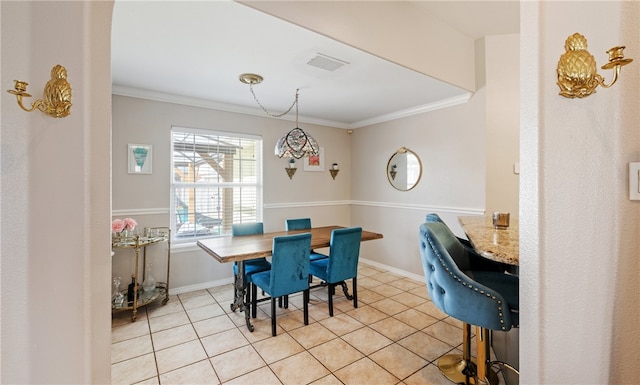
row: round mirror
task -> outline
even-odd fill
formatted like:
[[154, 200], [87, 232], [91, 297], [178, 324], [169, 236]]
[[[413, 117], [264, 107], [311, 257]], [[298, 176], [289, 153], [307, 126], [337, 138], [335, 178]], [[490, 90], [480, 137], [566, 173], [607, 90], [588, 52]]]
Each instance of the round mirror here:
[[416, 186], [420, 180], [422, 169], [420, 160], [414, 152], [404, 147], [402, 147], [394, 154], [389, 159], [386, 170], [388, 179], [391, 185], [398, 190], [402, 191], [406, 191], [410, 190]]

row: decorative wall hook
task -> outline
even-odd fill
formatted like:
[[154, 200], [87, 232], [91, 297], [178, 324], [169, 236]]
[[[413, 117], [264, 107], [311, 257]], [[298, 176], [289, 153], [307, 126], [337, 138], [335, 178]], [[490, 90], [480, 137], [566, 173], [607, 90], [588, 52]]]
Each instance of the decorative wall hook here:
[[51, 79], [46, 83], [43, 93], [43, 99], [38, 99], [32, 104], [31, 108], [26, 108], [23, 104], [22, 97], [32, 97], [27, 91], [28, 83], [20, 80], [15, 80], [14, 90], [7, 90], [7, 92], [16, 95], [17, 101], [20, 107], [25, 111], [30, 112], [37, 109], [53, 117], [67, 117], [70, 113], [72, 92], [71, 87], [67, 80], [67, 71], [62, 65], [55, 65], [51, 71]]
[[594, 58], [587, 50], [587, 41], [585, 37], [579, 33], [575, 33], [567, 38], [565, 45], [566, 52], [560, 57], [557, 68], [557, 75], [558, 79], [557, 83], [560, 88], [560, 95], [569, 98], [583, 98], [596, 92], [595, 88], [599, 85], [605, 88], [611, 87], [617, 80], [621, 67], [632, 62], [634, 59], [625, 59], [623, 52], [625, 46], [620, 46], [614, 47], [606, 51], [609, 56], [609, 62], [601, 67], [603, 69], [614, 69], [613, 78], [609, 84], [605, 84], [604, 78], [596, 72], [596, 63]]

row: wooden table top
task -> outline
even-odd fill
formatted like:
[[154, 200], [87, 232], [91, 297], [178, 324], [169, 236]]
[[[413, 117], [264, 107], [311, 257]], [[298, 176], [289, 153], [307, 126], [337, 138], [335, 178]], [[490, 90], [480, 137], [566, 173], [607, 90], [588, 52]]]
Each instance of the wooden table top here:
[[[200, 240], [196, 244], [221, 263], [245, 260], [263, 257], [268, 257], [272, 255], [273, 238], [277, 236], [283, 236], [304, 233], [311, 233], [312, 237], [311, 242], [311, 248], [316, 249], [330, 246], [331, 234], [334, 229], [345, 228], [340, 226], [326, 226], [302, 230], [284, 231], [245, 236], [229, 236]], [[363, 230], [361, 240], [365, 241], [383, 238], [383, 234]]]
[[511, 219], [509, 227], [505, 229], [496, 229], [494, 228], [491, 216], [460, 216], [459, 221], [468, 238], [477, 252], [484, 257], [495, 261], [512, 265], [519, 266], [519, 229], [517, 220]]

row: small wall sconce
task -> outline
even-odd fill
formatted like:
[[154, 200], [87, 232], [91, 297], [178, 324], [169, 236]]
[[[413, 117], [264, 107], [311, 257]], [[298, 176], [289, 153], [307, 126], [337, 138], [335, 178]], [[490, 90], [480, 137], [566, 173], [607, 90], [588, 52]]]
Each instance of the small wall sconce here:
[[67, 80], [67, 71], [62, 65], [55, 65], [51, 71], [51, 79], [46, 83], [43, 93], [43, 99], [38, 99], [32, 104], [31, 108], [26, 108], [23, 104], [22, 97], [32, 97], [27, 91], [28, 83], [20, 80], [15, 80], [14, 90], [7, 90], [7, 92], [16, 95], [17, 101], [20, 107], [25, 111], [30, 112], [37, 109], [53, 117], [67, 117], [70, 113], [72, 92], [70, 84]]
[[603, 69], [613, 69], [614, 73], [611, 81], [608, 85], [604, 83], [604, 78], [596, 72], [596, 63], [594, 58], [587, 50], [587, 41], [585, 37], [579, 33], [575, 33], [567, 38], [565, 45], [566, 52], [560, 57], [557, 68], [557, 75], [558, 79], [557, 83], [560, 88], [560, 95], [569, 98], [583, 98], [596, 92], [595, 88], [599, 85], [605, 88], [611, 87], [617, 80], [621, 67], [632, 62], [634, 59], [625, 59], [623, 52], [625, 46], [620, 46], [614, 47], [606, 51], [609, 56], [609, 62], [601, 67]]
[[339, 168], [337, 163], [333, 163], [331, 168], [329, 171], [334, 181], [339, 171]]
[[390, 177], [391, 175], [392, 180], [395, 180], [395, 178], [397, 174], [397, 166], [398, 165], [394, 164], [391, 166], [391, 170], [389, 171]]
[[285, 168], [286, 172], [290, 179], [292, 179], [292, 178], [295, 173], [297, 169], [295, 166], [295, 159], [291, 158], [289, 161], [289, 163], [288, 167]]

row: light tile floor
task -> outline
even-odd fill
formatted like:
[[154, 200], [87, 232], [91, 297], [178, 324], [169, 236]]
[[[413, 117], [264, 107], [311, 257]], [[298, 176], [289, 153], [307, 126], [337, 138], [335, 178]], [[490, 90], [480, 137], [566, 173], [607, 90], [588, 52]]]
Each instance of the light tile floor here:
[[277, 337], [271, 337], [270, 301], [260, 303], [253, 333], [246, 329], [243, 312], [230, 312], [233, 291], [231, 284], [172, 296], [166, 306], [158, 303], [139, 309], [137, 321], [131, 323], [129, 311], [115, 314], [112, 321], [111, 374], [113, 384], [365, 384], [452, 384], [439, 371], [436, 365], [439, 357], [448, 353], [460, 353], [462, 338], [462, 323], [441, 313], [429, 299], [425, 284], [361, 263], [358, 276], [358, 309], [337, 288], [334, 298], [334, 317], [328, 317], [327, 288], [312, 289], [309, 307], [309, 325], [303, 325], [302, 295], [290, 296], [288, 309], [277, 308]]

